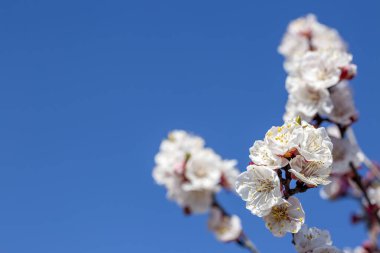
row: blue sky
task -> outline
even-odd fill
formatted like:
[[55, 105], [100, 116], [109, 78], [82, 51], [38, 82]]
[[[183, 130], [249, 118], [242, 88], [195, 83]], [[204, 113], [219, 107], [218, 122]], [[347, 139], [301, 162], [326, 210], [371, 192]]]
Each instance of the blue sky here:
[[[296, 17], [312, 12], [324, 23], [336, 28], [349, 44], [360, 73], [353, 83], [360, 120], [355, 126], [362, 146], [370, 156], [380, 160], [378, 127], [379, 117], [380, 16], [380, 3], [376, 1], [290, 1], [147, 1], [91, 1], [3, 0], [0, 4], [0, 173], [0, 253], [99, 253], [154, 252], [177, 253], [214, 252], [245, 252], [234, 245], [222, 245], [208, 232], [205, 224], [206, 216], [184, 217], [179, 208], [165, 199], [165, 190], [154, 184], [151, 175], [154, 156], [163, 137], [172, 129], [186, 129], [204, 137], [208, 145], [227, 158], [238, 159], [241, 171], [248, 162], [248, 149], [255, 139], [260, 139], [271, 125], [280, 125], [286, 99], [282, 59], [276, 50], [288, 22]], [[358, 206], [350, 201], [331, 203], [321, 200], [316, 189], [300, 196], [307, 215], [308, 225], [329, 229], [337, 246], [355, 246], [365, 238], [364, 227], [349, 225], [349, 215]], [[294, 252], [289, 237], [277, 240], [265, 228], [262, 220], [249, 214], [241, 200], [233, 195], [222, 194], [219, 199], [232, 212], [241, 216], [247, 233], [263, 252]]]

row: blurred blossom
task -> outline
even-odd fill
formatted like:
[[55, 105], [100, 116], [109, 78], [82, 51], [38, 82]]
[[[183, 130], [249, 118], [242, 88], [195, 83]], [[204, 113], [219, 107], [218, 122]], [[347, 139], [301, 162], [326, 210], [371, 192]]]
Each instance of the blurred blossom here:
[[304, 253], [327, 252], [341, 252], [341, 251], [332, 246], [332, 242], [330, 237], [330, 233], [326, 230], [321, 230], [315, 227], [309, 228], [304, 224], [298, 233], [294, 235], [294, 241], [296, 249], [298, 253]]
[[211, 231], [213, 231], [217, 239], [222, 242], [228, 242], [237, 240], [240, 236], [242, 232], [242, 227], [241, 222], [239, 217], [235, 215], [230, 216], [223, 214], [222, 210], [215, 207], [211, 207], [208, 223], [208, 226]]
[[331, 182], [327, 185], [322, 188], [321, 187], [320, 194], [321, 198], [331, 200], [333, 200], [339, 197], [344, 196], [346, 195], [349, 188], [349, 183], [347, 178], [339, 176], [331, 176], [330, 178]]
[[284, 116], [284, 120], [289, 120], [297, 116], [301, 116], [305, 120], [309, 122], [318, 114], [321, 115], [325, 115], [330, 114], [333, 109], [333, 104], [331, 100], [329, 91], [326, 89], [321, 89], [315, 88], [309, 85], [301, 79], [297, 78], [289, 77], [287, 80], [287, 85], [291, 91], [289, 93], [288, 100], [286, 106], [286, 112]]
[[[373, 185], [368, 188], [368, 195], [372, 205], [374, 205], [378, 207], [376, 208], [380, 207], [380, 185], [376, 184], [378, 185]], [[378, 211], [379, 216], [380, 215], [380, 211]]]
[[332, 121], [346, 126], [352, 124], [358, 117], [358, 113], [355, 107], [354, 103], [351, 89], [347, 81], [342, 81], [330, 89], [330, 93], [331, 99], [333, 105], [333, 109], [327, 114]]
[[298, 57], [303, 55], [310, 50], [314, 51], [332, 49], [339, 51], [346, 51], [346, 45], [340, 37], [337, 31], [318, 22], [316, 17], [310, 13], [309, 15], [296, 19], [289, 24], [286, 32], [278, 49], [279, 53], [285, 57], [285, 69], [292, 69], [292, 62]]
[[361, 246], [359, 246], [353, 249], [347, 248], [346, 247], [343, 251], [343, 253], [371, 253], [369, 252], [364, 248]]
[[202, 213], [208, 211], [212, 203], [214, 194], [218, 192], [223, 188], [230, 190], [239, 172], [236, 168], [236, 161], [232, 160], [224, 160], [211, 149], [204, 146], [204, 140], [197, 136], [192, 135], [182, 130], [175, 130], [170, 133], [167, 138], [161, 144], [159, 153], [155, 156], [156, 165], [153, 171], [153, 177], [157, 183], [166, 187], [168, 191], [168, 198], [176, 202], [188, 212]]
[[[352, 55], [344, 51], [328, 50], [324, 50], [320, 51], [310, 51], [305, 54], [294, 62], [294, 69], [290, 70], [289, 74], [292, 78], [288, 85], [288, 91], [290, 92], [298, 88], [299, 81], [297, 79], [301, 80], [314, 89], [327, 89], [337, 84], [341, 79], [351, 79], [356, 73], [356, 65], [352, 64]], [[349, 78], [346, 76], [346, 72], [350, 72]]]

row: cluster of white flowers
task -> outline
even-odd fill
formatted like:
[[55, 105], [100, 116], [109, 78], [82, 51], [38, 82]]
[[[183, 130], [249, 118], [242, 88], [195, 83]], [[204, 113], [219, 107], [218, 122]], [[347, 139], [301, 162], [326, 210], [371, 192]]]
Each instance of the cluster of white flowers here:
[[286, 88], [289, 94], [284, 120], [289, 120], [299, 115], [305, 120], [310, 122], [316, 117], [327, 117], [335, 122], [344, 125], [350, 125], [357, 117], [357, 113], [353, 102], [350, 88], [347, 81], [353, 78], [356, 74], [356, 65], [352, 64], [352, 55], [347, 52], [345, 44], [336, 31], [319, 23], [314, 15], [308, 15], [308, 16], [297, 19], [289, 24], [288, 29], [279, 48], [279, 52], [285, 56], [285, 69], [288, 73], [286, 84]]
[[300, 230], [294, 236], [294, 242], [297, 253], [342, 253], [342, 251], [333, 246], [329, 232], [326, 230], [321, 230], [315, 227], [309, 228], [304, 224]]
[[[239, 216], [227, 214], [215, 199], [215, 194], [223, 188], [230, 190], [235, 186], [236, 191], [246, 203], [246, 208], [253, 214], [263, 219], [267, 228], [277, 237], [283, 237], [287, 233], [293, 233], [293, 242], [298, 253], [369, 253], [380, 252], [377, 246], [377, 238], [380, 233], [380, 169], [368, 159], [357, 143], [351, 126], [358, 118], [349, 81], [356, 76], [357, 68], [352, 62], [353, 58], [337, 31], [318, 22], [314, 15], [307, 15], [291, 22], [277, 51], [285, 57], [284, 67], [287, 73], [286, 86], [288, 97], [283, 125], [269, 129], [263, 140], [255, 141], [251, 148], [249, 157], [251, 161], [244, 172], [239, 175], [235, 160], [224, 160], [212, 150], [205, 147], [204, 139], [179, 130], [173, 131], [161, 144], [159, 153], [155, 157], [156, 165], [153, 172], [153, 176], [157, 183], [167, 188], [169, 198], [175, 201], [188, 213], [200, 213], [209, 211], [208, 227], [219, 241], [226, 242], [234, 241], [252, 252], [257, 252], [254, 246], [244, 234]], [[353, 222], [366, 222], [370, 239], [368, 243], [354, 249], [346, 249], [342, 251], [333, 246], [329, 232], [314, 227], [309, 229], [305, 224], [305, 213], [300, 202], [294, 195], [305, 191], [323, 184], [320, 194], [323, 198], [331, 200], [346, 196], [352, 196], [362, 201], [363, 213], [353, 215]], [[363, 164], [371, 170], [364, 177], [357, 171]], [[326, 129], [320, 126], [326, 123], [331, 125]]]
[[[291, 178], [297, 180], [297, 189], [311, 187], [328, 184], [332, 161], [332, 143], [324, 128], [316, 128], [304, 121], [297, 119], [285, 122], [283, 126], [277, 127], [273, 127], [267, 132], [263, 141], [256, 141], [250, 149], [250, 158], [252, 162], [248, 167], [246, 171], [239, 175], [236, 184], [236, 190], [243, 200], [247, 202], [246, 206], [253, 214], [263, 218], [267, 227], [274, 235], [279, 237], [284, 236], [286, 232], [297, 233], [304, 222], [304, 212], [300, 203], [297, 198], [291, 196], [296, 189], [289, 189]], [[282, 178], [283, 170], [286, 175], [286, 179]]]
[[169, 133], [168, 138], [161, 143], [160, 150], [155, 159], [156, 165], [153, 171], [153, 177], [157, 183], [166, 187], [168, 191], [168, 198], [175, 201], [188, 212], [201, 213], [208, 211], [212, 203], [214, 194], [223, 188], [228, 189], [232, 189], [236, 178], [239, 173], [236, 168], [236, 160], [224, 160], [210, 148], [206, 148], [203, 139], [181, 130], [176, 130]]
[[[380, 174], [378, 166], [368, 159], [358, 145], [351, 125], [359, 118], [355, 107], [349, 81], [356, 76], [356, 66], [352, 62], [352, 55], [348, 52], [344, 42], [336, 31], [318, 22], [315, 16], [309, 15], [291, 22], [280, 46], [279, 51], [285, 58], [284, 67], [288, 74], [286, 81], [286, 88], [289, 93], [284, 120], [288, 120], [300, 115], [307, 122], [319, 126], [324, 123], [329, 123], [328, 134], [334, 147], [332, 153], [333, 161], [330, 179], [331, 183], [323, 187], [320, 192], [322, 198], [333, 200], [347, 196], [353, 197], [362, 201], [362, 212], [353, 215], [351, 220], [355, 223], [360, 222], [366, 223], [369, 231], [369, 244], [346, 252], [380, 252], [377, 246], [377, 238], [380, 233], [380, 189], [378, 185]], [[367, 174], [357, 171], [363, 164], [370, 170]], [[336, 252], [335, 249], [329, 249], [322, 252]], [[306, 251], [301, 252], [317, 252], [316, 250]], [[293, 161], [289, 161], [290, 167]]]
[[337, 31], [319, 23], [316, 17], [312, 14], [297, 19], [291, 22], [288, 26], [287, 32], [285, 34], [281, 44], [278, 49], [279, 53], [286, 57], [287, 61], [291, 61], [295, 58], [302, 55], [308, 51], [330, 49], [334, 49], [343, 51], [346, 49], [346, 45], [340, 37]]

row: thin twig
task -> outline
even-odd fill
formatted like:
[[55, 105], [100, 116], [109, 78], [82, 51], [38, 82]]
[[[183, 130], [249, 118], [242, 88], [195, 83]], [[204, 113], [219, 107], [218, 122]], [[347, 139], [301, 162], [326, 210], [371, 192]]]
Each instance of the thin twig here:
[[353, 173], [352, 179], [356, 184], [358, 186], [367, 202], [368, 208], [371, 212], [371, 216], [375, 217], [375, 218], [380, 226], [380, 218], [377, 213], [378, 210], [373, 208], [373, 205], [371, 201], [365, 188], [362, 183], [362, 179], [360, 175], [357, 171], [355, 167], [351, 162], [350, 164], [351, 170]]
[[[288, 199], [289, 197], [302, 192], [306, 192], [309, 188], [306, 184], [300, 181], [297, 181], [296, 186], [296, 187], [292, 189], [290, 188], [290, 184], [292, 179], [291, 174], [289, 171], [290, 167], [289, 164], [283, 168], [278, 170], [277, 172], [280, 179], [281, 183], [284, 187], [284, 189], [283, 194], [285, 199]], [[282, 170], [286, 171], [285, 172], [285, 178], [282, 177]]]
[[241, 236], [243, 243], [245, 247], [246, 248], [252, 253], [259, 253], [259, 252], [256, 247], [252, 242], [246, 235], [243, 231], [241, 235]]

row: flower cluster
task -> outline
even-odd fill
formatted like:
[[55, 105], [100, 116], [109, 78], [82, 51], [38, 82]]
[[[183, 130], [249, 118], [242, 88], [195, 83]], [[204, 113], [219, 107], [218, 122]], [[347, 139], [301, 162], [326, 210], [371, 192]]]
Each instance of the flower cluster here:
[[342, 253], [342, 251], [333, 246], [329, 232], [326, 230], [321, 230], [315, 227], [309, 228], [304, 224], [301, 228], [299, 232], [295, 234], [293, 239], [297, 253]]
[[284, 36], [281, 44], [278, 49], [279, 53], [283, 55], [287, 60], [284, 66], [290, 65], [293, 60], [309, 51], [333, 49], [343, 51], [347, 48], [344, 42], [340, 37], [337, 31], [326, 26], [318, 22], [316, 17], [310, 13], [309, 15], [297, 19], [291, 22], [288, 26], [287, 32]]
[[319, 23], [314, 15], [309, 15], [291, 22], [279, 48], [279, 52], [285, 56], [285, 69], [288, 73], [286, 84], [286, 88], [289, 94], [284, 120], [288, 120], [299, 115], [305, 120], [309, 122], [318, 117], [328, 117], [338, 123], [344, 125], [349, 125], [356, 119], [357, 115], [353, 102], [350, 88], [347, 81], [353, 78], [356, 74], [356, 65], [352, 64], [352, 55], [348, 53], [345, 44], [336, 31]]
[[254, 253], [258, 253], [256, 248], [243, 231], [240, 219], [237, 215], [229, 215], [217, 200], [215, 194], [222, 189], [230, 190], [234, 190], [233, 186], [239, 173], [237, 169], [235, 160], [224, 160], [211, 149], [206, 147], [203, 139], [197, 136], [193, 135], [181, 130], [176, 130], [169, 133], [168, 138], [162, 141], [159, 152], [155, 158], [156, 165], [153, 170], [153, 177], [158, 184], [166, 187], [168, 198], [178, 203], [183, 209], [186, 214], [197, 213], [204, 213], [209, 211], [209, 216], [208, 227], [215, 235], [216, 239], [222, 242], [234, 242]]
[[212, 204], [214, 194], [218, 192], [223, 188], [230, 190], [233, 186], [238, 173], [235, 160], [224, 160], [211, 149], [206, 147], [203, 139], [180, 130], [176, 130], [169, 133], [168, 138], [164, 140], [161, 144], [159, 153], [155, 156], [156, 165], [153, 171], [153, 177], [157, 183], [166, 187], [168, 191], [168, 198], [177, 202], [188, 213], [203, 213], [208, 211]]
[[[219, 241], [227, 242], [233, 241], [254, 253], [258, 252], [243, 231], [239, 217], [228, 214], [215, 198], [215, 194], [222, 189], [232, 190], [234, 185], [237, 193], [246, 203], [246, 208], [253, 214], [263, 219], [267, 228], [277, 237], [283, 237], [287, 233], [293, 233], [293, 243], [298, 253], [379, 253], [378, 238], [380, 231], [380, 167], [368, 159], [357, 143], [352, 125], [358, 118], [349, 81], [356, 76], [357, 68], [352, 62], [353, 58], [337, 31], [318, 22], [314, 15], [307, 15], [291, 22], [277, 51], [285, 57], [284, 68], [287, 73], [286, 84], [288, 99], [284, 116], [285, 125], [270, 128], [263, 140], [255, 141], [251, 148], [249, 157], [251, 161], [244, 172], [239, 175], [235, 160], [224, 160], [212, 150], [206, 147], [202, 138], [177, 130], [170, 133], [168, 138], [161, 143], [160, 152], [155, 156], [156, 165], [153, 172], [153, 176], [157, 183], [167, 188], [169, 198], [175, 201], [188, 213], [201, 213], [209, 211], [208, 227]], [[334, 200], [346, 197], [357, 199], [362, 209], [351, 217], [353, 223], [365, 222], [370, 238], [360, 246], [353, 249], [340, 250], [333, 246], [329, 232], [315, 228], [308, 228], [305, 224], [305, 214], [300, 202], [294, 195], [305, 191], [323, 184], [320, 194], [323, 199]]]
[[[285, 58], [284, 67], [288, 74], [286, 81], [286, 88], [289, 94], [284, 119], [287, 120], [299, 115], [305, 120], [317, 127], [323, 124], [329, 124], [327, 132], [334, 147], [332, 153], [333, 161], [330, 179], [331, 183], [323, 187], [320, 192], [322, 198], [332, 200], [340, 199], [348, 196], [358, 200], [362, 205], [362, 211], [351, 216], [354, 223], [362, 222], [366, 223], [369, 233], [369, 240], [353, 251], [344, 252], [364, 252], [369, 253], [380, 252], [377, 242], [377, 238], [380, 233], [380, 190], [379, 186], [380, 172], [378, 166], [368, 159], [358, 145], [351, 125], [358, 120], [358, 114], [354, 104], [352, 93], [349, 82], [356, 74], [356, 65], [352, 64], [352, 55], [348, 52], [345, 44], [337, 32], [333, 29], [319, 23], [314, 15], [308, 15], [291, 22], [280, 46], [279, 51]], [[369, 169], [366, 173], [362, 166], [364, 165]]]
[[[299, 118], [285, 122], [284, 126], [276, 127], [272, 127], [266, 134], [264, 140], [256, 141], [250, 149], [250, 156], [251, 162], [246, 171], [239, 175], [236, 184], [236, 190], [243, 200], [247, 202], [246, 206], [253, 214], [263, 218], [267, 227], [274, 235], [279, 237], [284, 236], [286, 232], [297, 233], [304, 222], [304, 212], [298, 199], [292, 196], [299, 192], [303, 192], [312, 187], [328, 184], [332, 161], [332, 143], [324, 128], [316, 128]], [[296, 187], [291, 189], [291, 182], [294, 178]]]

